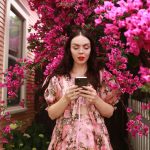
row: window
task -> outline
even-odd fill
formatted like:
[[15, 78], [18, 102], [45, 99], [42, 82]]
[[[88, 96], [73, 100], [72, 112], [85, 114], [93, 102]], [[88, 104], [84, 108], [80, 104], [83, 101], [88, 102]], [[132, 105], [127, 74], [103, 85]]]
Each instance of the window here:
[[[14, 10], [12, 9], [14, 8], [11, 8], [9, 18], [9, 48], [8, 63], [8, 67], [13, 66], [16, 64], [16, 59], [18, 58], [22, 58], [22, 54], [23, 48], [22, 50], [23, 34], [23, 21], [24, 21], [22, 17]], [[11, 99], [7, 98], [7, 106], [9, 107], [18, 105], [20, 101], [21, 97], [21, 89], [19, 89], [18, 94], [17, 92], [18, 97], [14, 99]], [[8, 98], [8, 95], [7, 96]]]
[[[19, 1], [13, 0], [8, 0], [7, 5], [6, 12], [7, 12], [6, 16], [5, 35], [5, 42], [4, 47], [5, 51], [4, 58], [4, 70], [6, 70], [9, 66], [13, 66], [16, 64], [16, 60], [19, 58], [25, 58], [26, 52], [25, 53], [26, 49], [27, 38], [26, 40], [27, 34], [28, 26], [28, 16], [29, 14], [27, 10]], [[17, 98], [13, 99], [8, 99], [7, 89], [4, 89], [2, 93], [3, 94], [2, 97], [4, 100], [7, 100], [6, 104], [9, 112], [14, 113], [26, 110], [26, 106], [25, 108], [23, 108], [20, 106], [19, 105], [20, 100], [24, 99], [24, 101], [26, 96], [25, 93], [25, 85], [23, 85], [19, 90], [17, 94], [18, 96]]]

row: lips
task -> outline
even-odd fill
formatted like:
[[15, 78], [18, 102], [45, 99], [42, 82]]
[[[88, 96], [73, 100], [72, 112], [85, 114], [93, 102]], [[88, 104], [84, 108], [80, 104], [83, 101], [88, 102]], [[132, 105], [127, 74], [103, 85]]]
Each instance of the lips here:
[[81, 61], [82, 61], [86, 58], [83, 56], [81, 56], [77, 58]]

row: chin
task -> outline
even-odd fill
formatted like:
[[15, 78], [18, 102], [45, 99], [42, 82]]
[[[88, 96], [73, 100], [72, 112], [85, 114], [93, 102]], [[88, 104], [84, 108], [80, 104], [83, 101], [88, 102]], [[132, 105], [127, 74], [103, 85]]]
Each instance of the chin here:
[[77, 64], [84, 65], [82, 64], [87, 64], [87, 62], [78, 62]]

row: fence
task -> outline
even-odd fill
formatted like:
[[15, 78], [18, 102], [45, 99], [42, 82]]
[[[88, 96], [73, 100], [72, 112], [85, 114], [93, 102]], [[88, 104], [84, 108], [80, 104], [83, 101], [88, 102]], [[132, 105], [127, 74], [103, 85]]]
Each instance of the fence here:
[[[143, 122], [150, 127], [150, 115], [149, 110], [144, 111], [144, 110], [141, 109], [142, 104], [146, 104], [143, 102], [141, 102], [130, 98], [129, 101], [129, 107], [131, 107], [135, 113], [139, 113], [142, 114], [143, 118]], [[141, 137], [140, 136], [132, 137], [131, 139], [134, 150], [150, 150], [150, 131], [148, 135], [149, 136], [145, 136]]]

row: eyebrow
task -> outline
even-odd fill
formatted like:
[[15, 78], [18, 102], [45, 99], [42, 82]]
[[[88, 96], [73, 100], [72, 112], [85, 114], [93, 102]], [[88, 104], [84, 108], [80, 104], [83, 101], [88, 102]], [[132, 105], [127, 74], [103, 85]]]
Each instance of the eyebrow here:
[[[86, 45], [90, 46], [90, 43], [85, 43], [87, 44], [83, 44], [83, 46], [88, 46]], [[71, 45], [79, 46], [81, 45], [74, 43]]]

